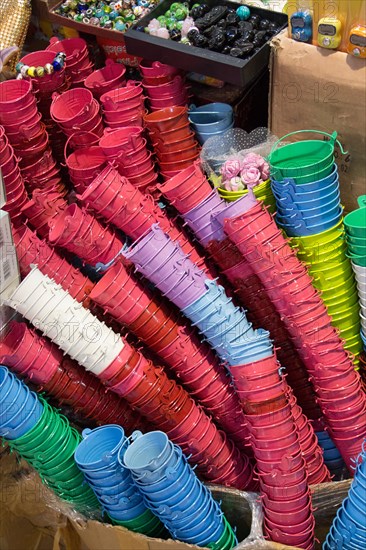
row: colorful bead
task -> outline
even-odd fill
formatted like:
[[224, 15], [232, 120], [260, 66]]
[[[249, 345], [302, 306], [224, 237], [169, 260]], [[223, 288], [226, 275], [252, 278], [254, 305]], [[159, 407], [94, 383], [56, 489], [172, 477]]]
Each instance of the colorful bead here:
[[29, 66], [27, 65], [23, 65], [21, 68], [20, 73], [23, 77], [27, 75], [27, 70], [28, 72]]
[[36, 76], [39, 77], [43, 77], [45, 73], [45, 68], [41, 66], [38, 66], [36, 69]]
[[237, 8], [236, 13], [240, 20], [245, 20], [249, 19], [250, 15], [250, 9], [246, 6], [241, 6]]
[[140, 17], [141, 16], [143, 12], [143, 8], [141, 6], [137, 6], [133, 8], [133, 12], [136, 17]]
[[99, 26], [101, 22], [99, 21], [101, 20], [96, 17], [92, 17], [90, 20], [90, 24], [94, 26]]
[[28, 68], [27, 73], [28, 76], [33, 77], [36, 75], [36, 67], [32, 66]]
[[54, 72], [54, 68], [53, 68], [52, 64], [48, 63], [46, 63], [44, 67], [46, 74], [52, 74]]
[[52, 63], [52, 65], [54, 69], [54, 71], [59, 71], [63, 68], [62, 67], [59, 61], [55, 59]]

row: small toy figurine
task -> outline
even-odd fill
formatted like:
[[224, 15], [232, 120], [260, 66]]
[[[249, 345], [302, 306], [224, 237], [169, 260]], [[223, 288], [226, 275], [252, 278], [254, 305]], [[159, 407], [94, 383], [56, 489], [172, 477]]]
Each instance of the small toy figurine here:
[[362, 25], [357, 25], [350, 30], [348, 43], [347, 46], [347, 52], [350, 54], [360, 58], [366, 58], [366, 27]]
[[330, 49], [336, 49], [340, 46], [342, 39], [342, 24], [340, 20], [336, 18], [325, 17], [320, 19], [318, 23], [318, 45], [325, 48]]
[[297, 11], [291, 16], [290, 21], [292, 38], [295, 40], [306, 43], [311, 42], [313, 33], [312, 30], [312, 14], [308, 11]]

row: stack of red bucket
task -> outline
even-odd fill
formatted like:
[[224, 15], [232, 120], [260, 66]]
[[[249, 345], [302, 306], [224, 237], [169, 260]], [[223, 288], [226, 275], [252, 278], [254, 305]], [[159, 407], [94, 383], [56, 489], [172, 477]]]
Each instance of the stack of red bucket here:
[[157, 426], [166, 433], [172, 441], [180, 445], [187, 455], [191, 455], [190, 460], [193, 464], [197, 464], [197, 471], [206, 479], [216, 483], [244, 489], [254, 487], [251, 467], [248, 457], [241, 455], [239, 451], [223, 432], [219, 431], [215, 425], [183, 388], [167, 377], [163, 369], [155, 366], [125, 342], [123, 349], [113, 363], [98, 376], [104, 384], [117, 393], [125, 397], [132, 407], [148, 418], [151, 423]]
[[116, 161], [120, 174], [128, 178], [129, 182], [143, 193], [148, 192], [154, 192], [158, 176], [155, 170], [152, 153], [147, 148], [147, 142], [143, 135], [143, 128], [138, 126], [131, 126], [113, 130], [109, 128], [105, 129], [103, 137], [100, 139], [99, 144], [109, 161]]
[[49, 221], [50, 228], [48, 237], [49, 241], [52, 245], [62, 247], [76, 255], [92, 266], [97, 266], [98, 264], [107, 265], [114, 261], [123, 248], [123, 243], [111, 229], [105, 227], [85, 210], [80, 208], [75, 203], [68, 206]]
[[104, 94], [118, 88], [125, 86], [126, 82], [124, 76], [126, 72], [125, 66], [121, 63], [117, 63], [109, 59], [107, 59], [105, 67], [94, 71], [85, 79], [85, 87], [91, 91], [96, 99], [99, 99]]
[[[313, 550], [315, 521], [312, 513], [307, 468], [301, 449], [298, 431], [286, 393], [286, 384], [279, 374], [276, 356], [274, 355], [267, 359], [230, 368], [237, 391], [242, 401], [252, 438], [252, 442], [264, 505], [264, 522], [265, 532], [271, 540], [310, 550]], [[324, 476], [329, 474], [323, 463]]]
[[102, 137], [103, 133], [103, 126], [102, 117], [100, 111], [100, 106], [98, 102], [90, 91], [84, 88], [74, 88], [60, 95], [54, 95], [51, 106], [50, 111], [51, 116], [54, 122], [59, 125], [63, 132], [69, 137], [76, 132], [89, 132], [96, 136]]
[[116, 264], [96, 285], [90, 295], [91, 300], [96, 302], [102, 309], [130, 330], [165, 362], [190, 392], [190, 393], [219, 424], [240, 450], [248, 454], [250, 445], [248, 439], [248, 434], [240, 404], [226, 372], [208, 346], [200, 342], [193, 329], [186, 326], [175, 309], [167, 306], [163, 300], [155, 297], [121, 264]]
[[188, 102], [188, 88], [185, 83], [184, 77], [180, 75], [180, 71], [175, 67], [163, 64], [157, 61], [151, 62], [147, 60], [142, 60], [139, 65], [143, 78], [142, 84], [149, 99], [151, 112], [173, 106], [185, 106]]
[[125, 178], [121, 177], [118, 171], [111, 166], [107, 166], [94, 180], [80, 198], [82, 203], [93, 210], [95, 214], [123, 231], [133, 239], [137, 239], [151, 228], [152, 224], [159, 223], [161, 228], [168, 233], [172, 241], [178, 241], [185, 253], [190, 255], [191, 259], [210, 277], [210, 269], [206, 266], [205, 259], [191, 243], [186, 234], [182, 232], [174, 222], [169, 219], [160, 207], [156, 204], [151, 196], [144, 195]]
[[35, 189], [32, 194], [32, 198], [24, 204], [21, 211], [25, 216], [29, 225], [34, 228], [39, 236], [47, 239], [49, 231], [49, 222], [53, 217], [57, 216], [60, 211], [65, 209], [68, 204], [61, 194], [56, 191], [50, 191], [46, 189]]
[[96, 421], [101, 424], [116, 423], [122, 425], [127, 432], [142, 426], [141, 419], [137, 413], [133, 412], [126, 402], [113, 393], [106, 393], [105, 389], [98, 379], [86, 371], [75, 362], [64, 357], [60, 349], [44, 337], [40, 337], [24, 323], [12, 322], [0, 345], [0, 362], [8, 367], [17, 374], [26, 378], [36, 385], [38, 391], [45, 391], [61, 404], [69, 405], [76, 413], [80, 411], [84, 418]]
[[[70, 179], [77, 191], [81, 194], [91, 184], [98, 173], [103, 169], [107, 162], [107, 158], [104, 154], [102, 148], [98, 145], [99, 137], [89, 132], [76, 132], [67, 141], [65, 147], [65, 162], [69, 173]], [[68, 155], [68, 147], [70, 147], [74, 150]]]
[[113, 129], [132, 126], [142, 126], [143, 120], [143, 116], [146, 112], [144, 102], [143, 88], [140, 82], [129, 80], [126, 86], [122, 87], [106, 92], [99, 98], [103, 109], [104, 119], [105, 125]]
[[[10, 215], [13, 225], [16, 226], [21, 225], [24, 219], [24, 216], [21, 211], [22, 206], [27, 202], [27, 195], [21, 173], [19, 169], [16, 157], [14, 155], [14, 151], [5, 135], [3, 127], [0, 126], [0, 167], [4, 182], [6, 195], [6, 203], [3, 207]], [[0, 117], [2, 112], [1, 110], [4, 104], [0, 100]]]
[[283, 235], [278, 233], [277, 227], [271, 215], [259, 203], [243, 214], [230, 220], [225, 220], [225, 230], [229, 237], [237, 246], [260, 279], [277, 310], [282, 316], [297, 351], [306, 366], [332, 438], [336, 444], [348, 468], [352, 471], [352, 460], [359, 450], [366, 433], [366, 397], [362, 389], [359, 376], [354, 370], [350, 354], [345, 351], [337, 330], [331, 324], [331, 320], [319, 294], [312, 285], [312, 280]]
[[188, 117], [187, 108], [182, 106], [176, 106], [158, 110], [144, 116], [144, 121], [148, 129], [150, 138], [154, 146], [159, 159], [159, 163], [161, 174], [166, 180], [172, 177], [180, 171], [190, 166], [199, 156], [200, 150], [190, 129]]
[[64, 290], [68, 291], [73, 298], [80, 302], [84, 302], [93, 286], [92, 282], [64, 259], [52, 248], [44, 241], [39, 239], [27, 226], [23, 225], [12, 232], [13, 236], [20, 268], [21, 276], [24, 277], [31, 271], [31, 265], [37, 265], [42, 272], [55, 280]]
[[85, 80], [93, 71], [93, 65], [90, 59], [87, 44], [84, 39], [77, 37], [60, 40], [55, 37], [51, 37], [49, 46], [45, 49], [51, 52], [55, 55], [60, 52], [66, 53], [66, 60], [65, 71], [66, 77], [72, 87], [82, 86]]

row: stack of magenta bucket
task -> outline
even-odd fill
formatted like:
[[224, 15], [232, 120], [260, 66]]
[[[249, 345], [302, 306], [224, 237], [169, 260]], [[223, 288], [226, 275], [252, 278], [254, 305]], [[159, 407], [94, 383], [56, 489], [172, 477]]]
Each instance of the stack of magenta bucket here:
[[[153, 424], [164, 430], [174, 442], [178, 442], [193, 464], [197, 464], [198, 470], [205, 479], [240, 488], [254, 487], [252, 471], [248, 457], [240, 452], [234, 445], [201, 410], [184, 389], [167, 376], [161, 367], [156, 367], [138, 351], [130, 346], [124, 338], [115, 333], [74, 300], [69, 294], [34, 267], [7, 302], [48, 336], [83, 367], [100, 378], [105, 385], [128, 401], [133, 408], [145, 416]], [[74, 320], [76, 328], [71, 342], [68, 335], [70, 318]], [[34, 292], [29, 295], [29, 287], [34, 288]], [[40, 301], [40, 294], [44, 299]]]
[[239, 217], [224, 220], [224, 229], [230, 239], [234, 242], [262, 282], [277, 310], [282, 316], [292, 340], [309, 374], [328, 428], [348, 468], [351, 468], [351, 460], [359, 450], [362, 441], [365, 435], [366, 425], [365, 409], [366, 403], [359, 376], [355, 371], [351, 356], [344, 348], [339, 332], [333, 327], [325, 306], [318, 292], [312, 285], [312, 280], [306, 269], [301, 263], [285, 238], [279, 232], [272, 216], [258, 203]]
[[120, 453], [122, 467], [130, 474], [146, 505], [162, 522], [174, 539], [197, 545], [219, 550], [229, 550], [237, 544], [237, 539], [230, 525], [221, 511], [220, 506], [213, 498], [209, 490], [199, 481], [180, 448], [172, 443], [162, 431], [154, 431], [146, 434], [134, 434], [133, 443]]
[[[62, 201], [67, 192], [60, 175], [60, 171], [52, 155], [47, 131], [34, 93], [32, 80], [10, 80], [0, 83], [0, 122], [5, 129], [0, 129], [0, 161], [7, 193], [7, 202], [4, 208], [10, 213], [13, 224], [18, 225], [26, 218], [30, 218], [35, 228], [42, 224], [37, 214], [45, 209], [42, 203], [48, 200], [50, 191], [54, 194], [52, 202], [57, 199]], [[33, 200], [28, 200], [26, 189], [32, 199], [33, 192], [37, 191], [39, 205], [38, 212], [34, 212], [34, 204]]]
[[50, 42], [45, 51], [53, 52], [54, 55], [62, 51], [66, 55], [65, 74], [66, 79], [70, 82], [70, 87], [75, 87], [82, 86], [85, 80], [93, 71], [93, 65], [89, 56], [88, 46], [84, 39], [78, 37], [68, 38], [61, 40], [56, 37], [51, 37]]
[[56, 282], [69, 292], [71, 296], [80, 302], [84, 302], [93, 286], [93, 283], [77, 269], [74, 267], [44, 240], [41, 240], [26, 224], [13, 230], [13, 237], [20, 269], [21, 276], [24, 277], [30, 272], [32, 264], [37, 265], [40, 270], [47, 275], [54, 278]]
[[173, 241], [178, 241], [185, 253], [190, 255], [193, 261], [207, 273], [208, 277], [212, 277], [210, 266], [207, 266], [205, 258], [202, 254], [192, 243], [185, 231], [178, 226], [174, 219], [169, 218], [164, 210], [154, 200], [152, 196], [145, 195], [128, 180], [120, 175], [118, 171], [110, 165], [100, 172], [80, 198], [82, 204], [94, 212], [96, 216], [102, 218], [107, 222], [121, 230], [129, 237], [134, 240], [140, 237], [155, 223], [159, 223]]
[[185, 106], [188, 102], [188, 86], [186, 85], [184, 76], [181, 71], [175, 67], [164, 64], [157, 61], [152, 62], [144, 59], [139, 62], [139, 68], [143, 78], [142, 83], [145, 92], [149, 100], [150, 108], [152, 112], [160, 110], [167, 107], [180, 106]]
[[75, 463], [84, 476], [85, 481], [91, 487], [103, 510], [114, 524], [123, 526], [131, 530], [153, 537], [161, 537], [164, 533], [164, 527], [156, 516], [146, 506], [142, 495], [137, 489], [129, 470], [120, 466], [120, 462], [129, 441], [125, 434], [124, 430], [121, 426], [110, 424], [92, 430], [88, 429], [83, 430], [82, 435], [83, 439], [75, 450]]
[[74, 361], [63, 356], [59, 348], [45, 337], [40, 337], [24, 323], [12, 322], [3, 336], [0, 346], [0, 361], [19, 376], [35, 385], [38, 392], [44, 391], [61, 404], [71, 406], [73, 410], [80, 413], [85, 418], [103, 424], [112, 422], [122, 424], [128, 433], [143, 423], [138, 414], [132, 411], [126, 402], [113, 393], [106, 393], [104, 387], [97, 378], [88, 373]]
[[357, 356], [363, 347], [360, 336], [360, 326], [358, 296], [350, 260], [346, 254], [345, 232], [342, 217], [343, 209], [340, 202], [340, 194], [338, 170], [334, 155], [334, 147], [336, 140], [343, 154], [343, 148], [336, 138], [337, 134], [308, 131], [307, 132], [320, 134], [330, 141], [316, 139], [302, 140], [282, 146], [282, 141], [295, 135], [303, 136], [307, 131], [298, 131], [285, 136], [275, 144], [269, 158], [271, 171], [272, 189], [277, 203], [276, 223], [292, 238], [292, 243], [298, 250], [298, 256], [305, 264], [314, 280], [313, 285], [322, 291], [322, 298], [332, 319], [333, 325], [339, 329], [342, 337], [346, 342], [346, 349]]
[[111, 130], [120, 129], [124, 127], [139, 126], [143, 126], [143, 117], [147, 111], [145, 108], [145, 97], [143, 94], [143, 87], [139, 81], [128, 80], [125, 86], [116, 88], [102, 94], [99, 98], [102, 107], [105, 126]]
[[116, 89], [124, 87], [127, 83], [125, 78], [126, 68], [122, 63], [117, 63], [112, 60], [107, 59], [104, 67], [94, 71], [86, 78], [84, 83], [86, 88], [91, 91], [94, 97], [99, 100], [102, 95]]
[[38, 398], [37, 394], [30, 392], [26, 385], [4, 367], [0, 367], [1, 410], [0, 419], [0, 434], [8, 444], [11, 449], [16, 450], [21, 457], [32, 465], [39, 474], [44, 482], [61, 498], [69, 502], [79, 511], [93, 513], [98, 509], [98, 502], [89, 487], [82, 484], [83, 478], [74, 461], [74, 452], [79, 443], [81, 438], [79, 434], [70, 424], [66, 417], [61, 415], [42, 398]]
[[100, 111], [100, 106], [98, 102], [93, 96], [90, 90], [83, 88], [74, 88], [59, 95], [54, 94], [50, 110], [51, 117], [55, 124], [57, 124], [66, 136], [71, 137], [75, 132], [89, 132], [99, 137], [103, 134], [103, 123]]
[[62, 247], [78, 256], [91, 266], [96, 267], [100, 264], [107, 265], [113, 262], [123, 248], [124, 244], [114, 231], [102, 224], [85, 210], [73, 203], [68, 206], [56, 216], [50, 220], [49, 225], [50, 225], [48, 237], [49, 242], [54, 246]]
[[152, 154], [147, 147], [147, 141], [143, 136], [143, 128], [140, 126], [130, 126], [113, 130], [114, 129], [106, 128], [99, 144], [108, 160], [109, 163], [115, 163], [121, 176], [126, 177], [131, 184], [143, 193], [147, 192], [151, 193], [155, 187], [158, 177], [156, 172]]

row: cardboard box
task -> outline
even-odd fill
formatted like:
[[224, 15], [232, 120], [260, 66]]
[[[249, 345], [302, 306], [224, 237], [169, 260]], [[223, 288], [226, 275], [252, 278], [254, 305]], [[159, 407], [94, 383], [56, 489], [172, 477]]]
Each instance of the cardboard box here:
[[5, 245], [0, 248], [0, 294], [3, 300], [6, 293], [8, 296], [7, 288], [12, 285], [15, 283], [19, 284], [20, 280], [20, 276], [17, 256], [16, 251], [14, 245]]
[[[281, 137], [290, 132], [305, 129], [319, 130], [332, 133], [335, 129], [344, 148], [350, 154], [343, 156], [337, 150], [342, 202], [348, 212], [358, 207], [356, 197], [366, 193], [366, 164], [364, 159], [366, 147], [366, 93], [365, 60], [355, 58], [342, 52], [327, 50], [292, 40], [287, 37], [288, 33], [284, 32], [273, 39], [271, 46], [271, 84], [269, 126], [274, 134]], [[304, 134], [289, 139], [304, 139]]]
[[0, 249], [4, 246], [13, 245], [13, 241], [11, 227], [10, 217], [8, 213], [2, 210], [0, 210]]
[[[9, 454], [7, 447], [0, 449], [0, 496], [1, 500], [0, 517], [0, 548], [15, 550], [35, 549], [40, 550], [199, 550], [199, 547], [176, 541], [155, 539], [129, 531], [123, 527], [113, 526], [94, 520], [86, 520], [59, 499], [41, 482], [39, 477], [24, 460], [18, 462], [16, 453]], [[212, 486], [214, 497], [222, 500], [222, 507], [230, 522], [237, 523], [238, 528], [252, 531], [236, 548], [240, 550], [297, 550], [291, 547], [264, 540], [257, 531], [261, 529], [261, 517], [256, 506], [249, 506], [248, 499], [249, 494], [235, 489]], [[337, 510], [349, 490], [350, 480], [345, 481], [312, 486], [313, 503], [317, 527], [315, 534], [323, 542]], [[316, 550], [321, 549], [320, 544], [316, 544]]]

